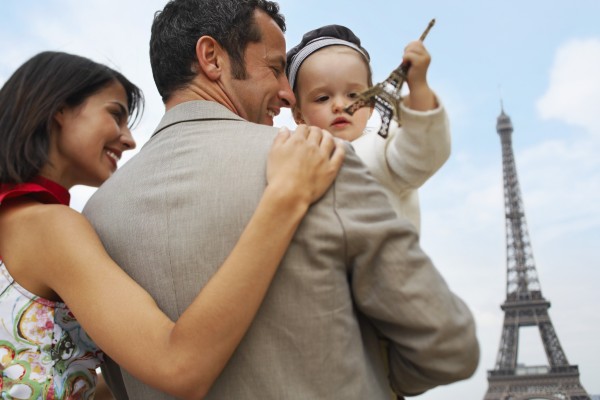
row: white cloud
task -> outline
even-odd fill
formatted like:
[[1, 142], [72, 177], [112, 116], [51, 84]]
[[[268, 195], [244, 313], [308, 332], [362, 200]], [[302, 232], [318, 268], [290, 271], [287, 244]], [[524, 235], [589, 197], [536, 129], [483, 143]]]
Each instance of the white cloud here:
[[600, 38], [571, 40], [558, 49], [550, 74], [550, 82], [547, 92], [538, 100], [537, 107], [540, 116], [545, 119], [557, 119], [584, 128], [592, 133], [600, 134], [600, 120], [596, 117], [600, 111], [600, 55]]

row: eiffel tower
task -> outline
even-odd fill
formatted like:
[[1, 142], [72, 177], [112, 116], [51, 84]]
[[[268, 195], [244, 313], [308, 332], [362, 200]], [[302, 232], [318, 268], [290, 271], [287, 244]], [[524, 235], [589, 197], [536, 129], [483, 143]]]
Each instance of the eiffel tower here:
[[[497, 120], [497, 131], [501, 140], [503, 165], [504, 195], [506, 220], [507, 272], [507, 297], [501, 308], [505, 313], [501, 339], [495, 367], [488, 371], [488, 389], [483, 400], [590, 400], [591, 398], [580, 383], [578, 366], [569, 364], [559, 341], [548, 313], [551, 304], [543, 297], [534, 262], [517, 175], [516, 165], [512, 147], [512, 137], [513, 127], [510, 119], [502, 107], [500, 115]], [[517, 363], [519, 336], [519, 328], [537, 325], [549, 365], [539, 366], [525, 366]]]

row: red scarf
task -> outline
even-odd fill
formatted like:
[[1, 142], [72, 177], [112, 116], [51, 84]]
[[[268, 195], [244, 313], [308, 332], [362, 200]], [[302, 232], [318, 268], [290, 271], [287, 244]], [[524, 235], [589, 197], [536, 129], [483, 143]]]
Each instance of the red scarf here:
[[30, 182], [16, 184], [0, 183], [0, 206], [5, 200], [24, 196], [27, 196], [45, 204], [58, 204], [69, 205], [70, 199], [70, 195], [67, 189], [56, 183], [40, 176], [33, 178]]

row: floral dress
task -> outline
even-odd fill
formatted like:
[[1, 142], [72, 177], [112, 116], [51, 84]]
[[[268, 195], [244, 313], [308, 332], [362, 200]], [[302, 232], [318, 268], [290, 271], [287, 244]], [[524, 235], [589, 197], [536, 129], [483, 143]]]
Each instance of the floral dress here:
[[[47, 300], [31, 293], [14, 281], [0, 256], [0, 399], [15, 400], [76, 400], [93, 399], [96, 383], [96, 369], [102, 362], [102, 353], [84, 331], [68, 308], [64, 303]], [[51, 182], [40, 181], [43, 188], [50, 189], [30, 192], [39, 194], [47, 200], [43, 202], [68, 203], [69, 196], [65, 189]], [[19, 196], [29, 190], [23, 190], [17, 194], [5, 185], [0, 185], [0, 203], [7, 198]]]

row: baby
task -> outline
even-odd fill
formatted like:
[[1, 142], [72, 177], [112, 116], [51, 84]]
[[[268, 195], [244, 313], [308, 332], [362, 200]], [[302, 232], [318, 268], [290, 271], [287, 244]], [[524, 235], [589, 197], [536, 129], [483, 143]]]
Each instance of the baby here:
[[350, 141], [358, 154], [374, 176], [384, 187], [397, 214], [407, 218], [420, 231], [420, 213], [418, 195], [418, 188], [444, 164], [450, 153], [450, 135], [447, 114], [439, 100], [428, 85], [426, 75], [431, 58], [421, 41], [413, 41], [406, 46], [402, 62], [410, 63], [407, 79], [409, 93], [401, 103], [401, 127], [393, 120], [390, 125], [386, 140], [375, 133], [364, 132], [373, 110], [365, 107], [350, 115], [342, 110], [357, 98], [358, 94], [373, 85], [369, 53], [360, 45], [360, 39], [348, 28], [338, 25], [328, 25], [306, 33], [299, 44], [287, 53], [287, 74], [297, 102], [292, 111], [296, 123], [318, 126], [331, 132], [334, 136]]

